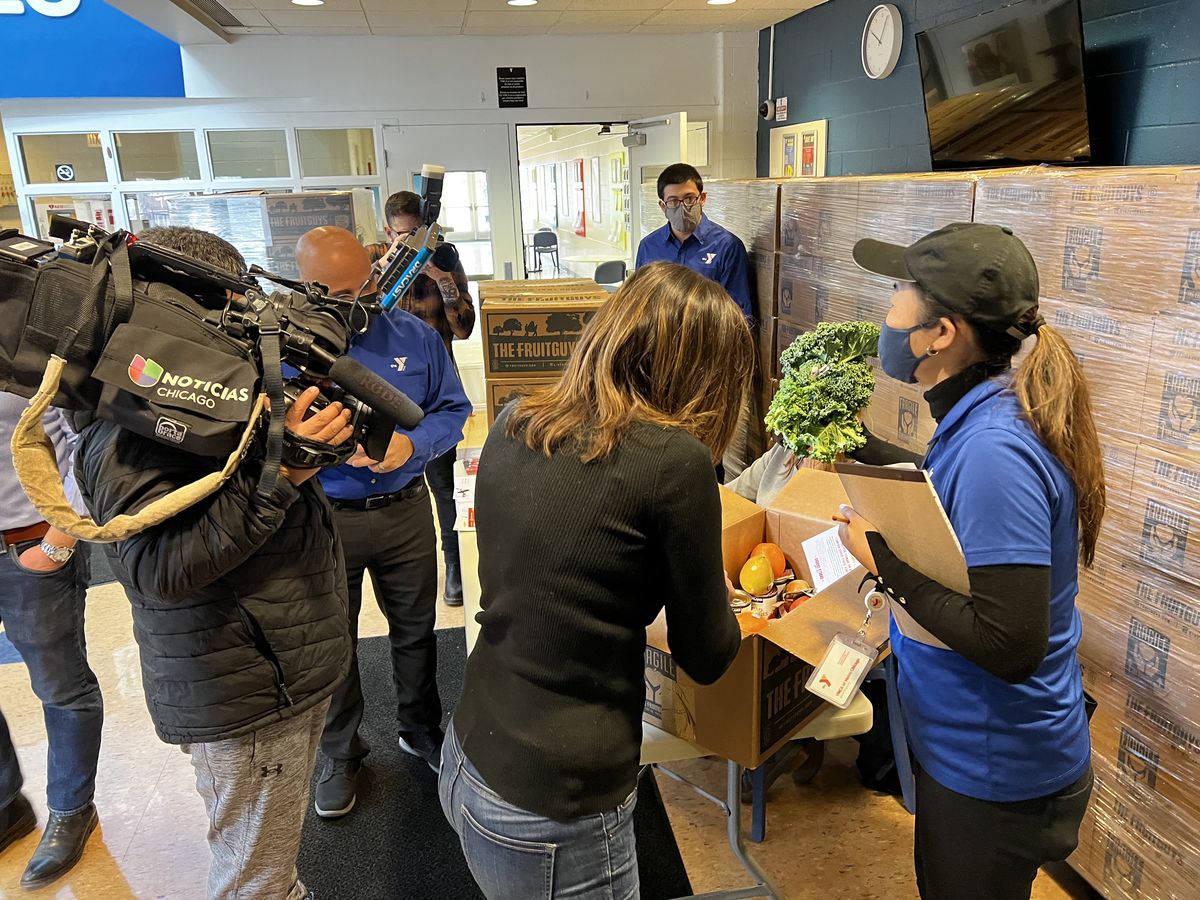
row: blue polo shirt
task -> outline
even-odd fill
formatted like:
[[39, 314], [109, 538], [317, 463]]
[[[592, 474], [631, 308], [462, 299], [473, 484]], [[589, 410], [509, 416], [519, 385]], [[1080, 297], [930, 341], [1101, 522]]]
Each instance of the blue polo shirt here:
[[1058, 792], [1082, 776], [1090, 762], [1090, 744], [1077, 651], [1082, 625], [1076, 606], [1079, 544], [1075, 490], [1067, 471], [1035, 436], [1006, 380], [992, 379], [973, 388], [938, 425], [924, 464], [963, 549], [968, 567], [1007, 565], [1051, 567], [1050, 633], [1048, 654], [1033, 678], [1012, 686], [953, 651], [934, 648], [902, 636], [893, 622], [890, 637], [900, 670], [899, 691], [910, 742], [917, 760], [938, 783], [961, 794], [983, 800], [1006, 802], [1037, 798]]
[[341, 500], [357, 500], [398, 491], [415, 478], [423, 475], [428, 463], [457, 445], [462, 439], [464, 426], [472, 410], [442, 338], [422, 320], [399, 308], [373, 319], [367, 332], [354, 340], [348, 355], [403, 392], [421, 407], [426, 416], [414, 429], [405, 432], [413, 442], [414, 453], [406, 464], [390, 473], [378, 474], [365, 467], [357, 468], [346, 465], [320, 471], [319, 479], [329, 497]]
[[659, 261], [678, 263], [721, 284], [742, 310], [747, 320], [753, 323], [753, 314], [748, 255], [742, 240], [703, 215], [700, 224], [681, 244], [668, 224], [643, 238], [638, 248], [636, 267]]

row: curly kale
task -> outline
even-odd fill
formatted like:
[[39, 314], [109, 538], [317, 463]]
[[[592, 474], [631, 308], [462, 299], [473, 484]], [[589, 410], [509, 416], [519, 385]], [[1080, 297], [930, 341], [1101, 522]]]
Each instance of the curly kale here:
[[772, 402], [765, 420], [769, 430], [780, 437], [785, 446], [801, 458], [811, 457], [823, 462], [832, 462], [864, 445], [866, 438], [857, 414], [869, 404], [875, 385], [874, 372], [865, 359], [878, 353], [879, 326], [866, 322], [843, 323], [824, 323], [796, 339], [782, 357], [782, 383]]

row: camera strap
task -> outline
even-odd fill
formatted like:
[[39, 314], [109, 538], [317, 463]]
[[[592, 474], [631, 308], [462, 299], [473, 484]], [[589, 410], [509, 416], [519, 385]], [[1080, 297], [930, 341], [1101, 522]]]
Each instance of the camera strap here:
[[[106, 333], [110, 330], [109, 322], [122, 322], [128, 319], [134, 303], [132, 274], [127, 243], [123, 232], [115, 232], [98, 245], [92, 264], [91, 283], [73, 322], [64, 332], [54, 353], [65, 360], [69, 358], [70, 348], [76, 344], [80, 332], [86, 327], [103, 327]], [[114, 282], [114, 304], [106, 317], [105, 312], [110, 273]]]
[[274, 492], [279, 476], [284, 447], [286, 410], [282, 372], [281, 344], [282, 333], [274, 307], [267, 303], [260, 316], [259, 331], [259, 348], [262, 361], [264, 390], [270, 400], [271, 410], [266, 445], [266, 452], [261, 475], [256, 491], [259, 496], [268, 496]]
[[13, 435], [11, 446], [14, 467], [23, 490], [45, 520], [55, 527], [81, 540], [103, 543], [125, 540], [166, 521], [216, 492], [233, 474], [241, 463], [254, 436], [262, 409], [262, 397], [253, 405], [249, 421], [237, 448], [231, 453], [222, 469], [181, 487], [154, 501], [136, 513], [119, 515], [103, 525], [76, 513], [66, 498], [54, 448], [43, 427], [43, 417], [54, 399], [66, 362], [61, 356], [50, 356], [40, 388], [22, 414]]

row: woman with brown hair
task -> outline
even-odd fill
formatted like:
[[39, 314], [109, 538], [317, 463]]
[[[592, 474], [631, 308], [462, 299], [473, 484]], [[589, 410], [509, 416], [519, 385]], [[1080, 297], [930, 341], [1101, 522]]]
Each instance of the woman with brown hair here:
[[470, 870], [488, 898], [637, 897], [639, 888], [632, 822], [641, 738], [645, 628], [665, 609], [673, 661], [698, 683], [709, 684], [722, 675], [738, 653], [740, 630], [728, 603], [731, 591], [722, 567], [720, 502], [713, 467], [731, 438], [752, 370], [753, 342], [741, 311], [721, 286], [677, 264], [657, 263], [639, 269], [591, 320], [558, 384], [507, 407], [495, 421], [481, 456], [475, 496], [481, 589], [480, 636], [467, 664], [464, 692], [444, 744], [440, 783], [442, 809], [459, 835]]
[[[894, 555], [874, 527], [846, 506], [841, 510], [842, 540], [880, 586], [927, 634], [920, 639], [901, 632], [893, 618], [890, 643], [898, 664], [901, 706], [917, 771], [915, 857], [918, 885], [925, 900], [1027, 899], [1040, 865], [1065, 859], [1074, 849], [1092, 787], [1088, 725], [1077, 649], [1082, 628], [1076, 605], [1079, 561], [1091, 566], [1106, 502], [1101, 455], [1084, 374], [1069, 346], [1040, 316], [1037, 269], [1026, 247], [1006, 227], [959, 223], [927, 235], [908, 248], [865, 239], [856, 245], [853, 258], [861, 267], [897, 282], [878, 348], [882, 367], [893, 378], [922, 385], [938, 426], [923, 462], [965, 554], [971, 593], [960, 594], [924, 576]], [[1036, 344], [1014, 371], [1011, 364], [1025, 340], [1036, 336]]]

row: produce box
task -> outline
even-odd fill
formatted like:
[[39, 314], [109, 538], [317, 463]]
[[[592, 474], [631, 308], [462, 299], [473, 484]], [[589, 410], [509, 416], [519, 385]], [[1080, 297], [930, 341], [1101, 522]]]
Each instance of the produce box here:
[[533, 303], [559, 299], [582, 299], [587, 298], [603, 300], [608, 296], [607, 292], [593, 280], [576, 278], [556, 279], [504, 281], [485, 281], [479, 283], [479, 291], [482, 305], [488, 302], [528, 302]]
[[554, 385], [559, 381], [557, 377], [532, 377], [522, 378], [488, 379], [486, 383], [487, 403], [487, 421], [490, 428], [498, 414], [510, 401], [536, 390]]
[[904, 384], [884, 374], [876, 357], [870, 361], [875, 373], [876, 384], [870, 404], [864, 412], [863, 419], [865, 426], [876, 436], [888, 442], [918, 453], [924, 452], [937, 426], [924, 396], [924, 389], [918, 385]]
[[750, 252], [750, 263], [754, 273], [752, 312], [757, 324], [776, 317], [777, 312], [777, 295], [779, 280], [780, 254], [756, 250]]
[[1200, 453], [1200, 308], [1197, 313], [1185, 314], [1178, 313], [1161, 315], [1155, 318], [1140, 430], [1145, 437]]
[[[729, 671], [713, 685], [701, 686], [691, 680], [671, 657], [664, 615], [648, 627], [645, 666], [646, 696], [643, 720], [749, 768], [756, 767], [775, 752], [801, 727], [821, 711], [825, 703], [803, 687], [836, 633], [858, 630], [866, 611], [857, 589], [863, 573], [860, 567], [782, 618], [765, 622], [742, 613], [743, 639], [740, 651]], [[766, 510], [722, 488], [723, 558], [727, 574], [736, 582], [742, 567], [757, 543], [768, 541], [778, 544], [785, 552], [797, 576], [816, 583], [806, 564], [800, 543], [831, 528], [830, 516], [847, 498], [836, 474], [802, 468]], [[887, 617], [879, 615], [871, 624], [867, 640], [882, 651], [887, 645]]]
[[608, 295], [601, 298], [543, 300], [539, 302], [491, 301], [482, 305], [479, 315], [484, 345], [485, 376], [489, 379], [554, 375], [563, 370], [585, 327]]
[[[751, 256], [759, 252], [770, 257], [779, 250], [779, 181], [770, 179], [722, 180], [706, 181], [704, 185], [706, 195], [705, 214], [740, 239]], [[657, 185], [649, 185], [652, 203], [649, 210], [650, 222], [661, 228], [664, 219], [657, 205]]]

